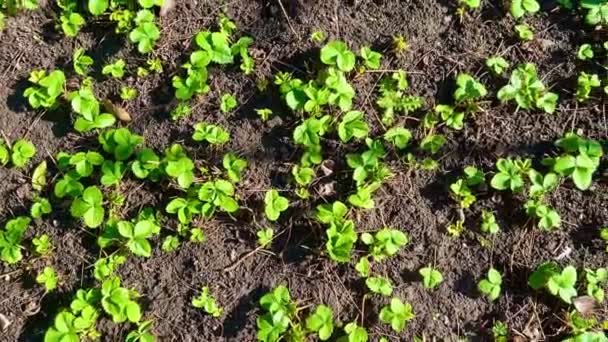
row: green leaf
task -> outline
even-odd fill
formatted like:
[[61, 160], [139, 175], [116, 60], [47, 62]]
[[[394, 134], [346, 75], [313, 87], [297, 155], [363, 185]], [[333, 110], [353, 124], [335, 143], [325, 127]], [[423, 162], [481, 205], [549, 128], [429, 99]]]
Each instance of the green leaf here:
[[333, 319], [333, 311], [328, 306], [322, 305], [318, 305], [314, 313], [309, 316], [306, 320], [306, 328], [317, 333], [320, 340], [324, 341], [328, 340], [331, 336], [333, 332], [334, 328]]
[[430, 266], [426, 266], [428, 267], [420, 268], [419, 272], [423, 278], [423, 285], [425, 288], [432, 289], [436, 288], [443, 280], [442, 274], [437, 270]]
[[369, 290], [375, 293], [379, 294], [383, 296], [389, 296], [393, 293], [393, 288], [391, 283], [389, 279], [381, 277], [376, 277], [372, 276], [367, 278], [365, 282]]
[[285, 211], [289, 206], [289, 202], [287, 198], [280, 196], [277, 190], [271, 189], [266, 193], [264, 201], [265, 205], [265, 213], [267, 217], [270, 221], [276, 221], [279, 217], [281, 212]]
[[346, 72], [350, 71], [354, 68], [356, 59], [355, 55], [348, 47], [344, 42], [340, 41], [331, 41], [324, 46], [321, 50], [321, 54], [320, 58], [323, 63], [329, 65], [333, 65], [337, 66], [340, 70]]
[[367, 124], [364, 120], [364, 116], [363, 112], [357, 111], [348, 111], [344, 116], [338, 127], [338, 133], [341, 140], [345, 143], [349, 142], [353, 137], [360, 139], [364, 138], [367, 136], [369, 129]]
[[107, 0], [88, 0], [88, 6], [89, 12], [95, 16], [98, 16], [103, 14], [109, 6], [109, 1]]
[[33, 189], [38, 191], [42, 191], [44, 186], [46, 186], [47, 182], [46, 173], [47, 169], [47, 165], [46, 161], [42, 161], [34, 170], [32, 176], [32, 185]]

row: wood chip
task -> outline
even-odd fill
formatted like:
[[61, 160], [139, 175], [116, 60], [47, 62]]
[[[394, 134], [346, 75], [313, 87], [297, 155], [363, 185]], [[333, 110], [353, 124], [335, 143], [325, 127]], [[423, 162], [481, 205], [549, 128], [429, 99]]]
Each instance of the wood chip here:
[[577, 311], [578, 311], [584, 316], [591, 314], [594, 310], [596, 306], [596, 302], [594, 298], [589, 296], [579, 296], [573, 300], [573, 303]]
[[164, 17], [168, 15], [175, 7], [175, 0], [164, 0], [159, 13], [161, 17]]
[[12, 323], [4, 314], [0, 313], [0, 331], [6, 331], [7, 329], [11, 324]]
[[122, 107], [118, 105], [113, 104], [112, 102], [106, 99], [101, 102], [102, 103], [106, 111], [112, 114], [118, 119], [121, 121], [125, 122], [129, 122], [131, 121], [131, 117], [129, 113]]

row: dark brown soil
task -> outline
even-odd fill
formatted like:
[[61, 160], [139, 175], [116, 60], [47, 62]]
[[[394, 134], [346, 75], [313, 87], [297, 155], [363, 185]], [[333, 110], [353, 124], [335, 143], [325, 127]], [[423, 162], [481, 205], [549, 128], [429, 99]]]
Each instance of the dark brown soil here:
[[[219, 1], [183, 1], [161, 22], [162, 37], [154, 54], [163, 60], [165, 73], [144, 79], [127, 78], [125, 83], [138, 89], [141, 95], [126, 107], [134, 119], [128, 128], [145, 137], [146, 145], [160, 151], [173, 142], [183, 142], [198, 163], [219, 167], [223, 153], [232, 150], [246, 157], [250, 165], [238, 190], [242, 203], [256, 213], [201, 223], [208, 240], [204, 244], [183, 243], [177, 251], [168, 254], [160, 250], [161, 238], [155, 239], [152, 258], [131, 257], [119, 270], [123, 283], [140, 291], [145, 317], [154, 319], [154, 333], [163, 341], [254, 341], [260, 296], [278, 284], [287, 284], [294, 297], [304, 304], [327, 303], [343, 322], [362, 320], [375, 341], [383, 334], [395, 341], [411, 341], [415, 335], [455, 341], [457, 336], [489, 341], [494, 320], [505, 320], [513, 337], [537, 330], [541, 339], [552, 341], [563, 335], [564, 306], [557, 299], [531, 290], [526, 284], [529, 273], [541, 262], [553, 259], [569, 248], [573, 251], [559, 263], [593, 268], [608, 264], [608, 257], [597, 232], [608, 220], [608, 186], [605, 175], [595, 180], [592, 190], [581, 192], [568, 181], [549, 200], [564, 220], [562, 229], [552, 233], [538, 231], [522, 212], [523, 199], [489, 192], [466, 214], [468, 231], [458, 239], [449, 238], [445, 227], [458, 216], [454, 202], [448, 196], [448, 187], [468, 164], [490, 171], [499, 156], [526, 156], [537, 160], [555, 151], [551, 143], [571, 130], [604, 141], [608, 135], [604, 104], [599, 98], [578, 106], [572, 97], [577, 73], [585, 68], [575, 59], [578, 46], [591, 38], [576, 17], [551, 9], [527, 20], [536, 31], [534, 42], [522, 44], [513, 34], [513, 22], [499, 1], [482, 1], [484, 8], [459, 19], [450, 0], [361, 0], [339, 1], [283, 0], [285, 14], [278, 1], [263, 0]], [[449, 142], [442, 150], [438, 172], [410, 169], [393, 156], [389, 161], [396, 176], [376, 193], [376, 209], [360, 213], [356, 219], [359, 232], [389, 226], [409, 233], [411, 243], [395, 257], [373, 269], [393, 279], [396, 295], [412, 304], [417, 316], [398, 337], [377, 320], [377, 312], [388, 300], [374, 297], [362, 307], [364, 285], [351, 264], [336, 264], [324, 256], [323, 228], [308, 219], [314, 204], [299, 201], [293, 192], [287, 192], [293, 204], [275, 228], [280, 236], [269, 253], [256, 253], [230, 272], [222, 270], [255, 247], [256, 217], [261, 218], [264, 191], [271, 187], [294, 191], [288, 182], [290, 165], [299, 158], [290, 136], [296, 122], [271, 85], [264, 94], [256, 91], [256, 79], [271, 78], [276, 71], [288, 71], [305, 78], [305, 63], [318, 59], [318, 45], [307, 40], [311, 32], [319, 29], [357, 49], [368, 44], [388, 54], [393, 35], [407, 36], [410, 49], [403, 55], [384, 59], [383, 69], [407, 69], [411, 82], [411, 93], [426, 97], [427, 107], [449, 100], [458, 71], [474, 74], [494, 93], [507, 81], [488, 74], [483, 64], [487, 55], [502, 54], [513, 63], [530, 62], [537, 64], [541, 76], [560, 96], [559, 110], [553, 115], [515, 110], [494, 100], [484, 105], [485, 111], [467, 120], [463, 131], [445, 131]], [[33, 164], [61, 152], [96, 148], [96, 136], [73, 133], [68, 110], [44, 113], [31, 110], [22, 96], [30, 69], [71, 69], [71, 54], [75, 47], [83, 46], [96, 60], [96, 90], [100, 98], [117, 93], [121, 83], [101, 76], [100, 66], [117, 58], [125, 58], [131, 75], [144, 60], [124, 38], [115, 35], [110, 24], [102, 19], [89, 25], [74, 40], [58, 35], [53, 27], [56, 13], [50, 8], [8, 18], [6, 29], [0, 33], [0, 130], [11, 140], [26, 136], [39, 148]], [[0, 312], [12, 322], [0, 335], [0, 341], [40, 341], [58, 309], [68, 304], [77, 289], [96, 284], [90, 273], [99, 252], [92, 234], [71, 218], [67, 206], [57, 202], [52, 216], [35, 222], [28, 232], [28, 238], [47, 232], [56, 246], [51, 258], [41, 259], [26, 251], [24, 260], [15, 267], [0, 263]], [[254, 47], [261, 53], [255, 76], [246, 77], [236, 68], [214, 69], [210, 93], [196, 102], [192, 116], [175, 124], [167, 114], [175, 104], [170, 79], [192, 50], [192, 37], [200, 30], [213, 27], [223, 11], [236, 21], [239, 31], [255, 38]], [[0, 223], [28, 211], [32, 197], [30, 182], [30, 170], [0, 168]], [[173, 194], [134, 180], [123, 183], [121, 191], [129, 196], [125, 218], [145, 206], [162, 208]], [[365, 73], [354, 81], [358, 95], [355, 107], [365, 111], [373, 133], [379, 134], [374, 88], [383, 73]], [[221, 123], [233, 134], [229, 146], [211, 149], [191, 141], [192, 125], [202, 120]], [[504, 271], [504, 294], [493, 304], [478, 293], [475, 285], [491, 265]], [[192, 307], [190, 301], [203, 285], [208, 285], [226, 311], [218, 320]], [[487, 248], [479, 244], [479, 216], [482, 208], [495, 210], [502, 231]], [[58, 290], [48, 295], [33, 280], [37, 272], [52, 263], [62, 278]], [[434, 292], [423, 288], [417, 270], [433, 262], [446, 279]], [[131, 328], [128, 324], [117, 325], [103, 318], [99, 327], [105, 341], [123, 340]], [[241, 106], [228, 118], [218, 112], [219, 98], [224, 92], [235, 94]], [[257, 118], [254, 108], [269, 107], [281, 115], [264, 124]], [[328, 157], [340, 161], [348, 148], [339, 145]], [[174, 229], [177, 222], [167, 221], [165, 228]], [[597, 311], [605, 318], [606, 306]]]

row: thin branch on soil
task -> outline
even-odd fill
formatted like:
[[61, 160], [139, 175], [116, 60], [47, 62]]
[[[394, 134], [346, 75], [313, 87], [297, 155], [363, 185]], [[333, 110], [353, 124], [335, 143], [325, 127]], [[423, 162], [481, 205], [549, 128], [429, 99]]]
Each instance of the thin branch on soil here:
[[278, 3], [286, 19], [287, 23], [289, 27], [293, 33], [298, 39], [298, 40], [302, 40], [301, 39], [300, 35], [296, 32], [292, 25], [286, 10], [285, 9], [283, 5], [281, 0], [277, 0]]
[[266, 250], [265, 251], [263, 246], [260, 246], [255, 249], [248, 252], [243, 255], [236, 261], [231, 265], [228, 266], [223, 269], [223, 272], [230, 272], [232, 271], [248, 258], [255, 254], [256, 253], [261, 250], [263, 250], [268, 253], [274, 255], [272, 256], [276, 256], [276, 254], [270, 251]]

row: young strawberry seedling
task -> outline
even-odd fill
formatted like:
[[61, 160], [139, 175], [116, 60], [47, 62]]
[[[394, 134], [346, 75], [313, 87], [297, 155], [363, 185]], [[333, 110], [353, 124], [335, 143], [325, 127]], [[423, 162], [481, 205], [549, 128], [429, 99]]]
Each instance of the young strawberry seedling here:
[[379, 294], [386, 297], [390, 296], [393, 292], [393, 286], [389, 278], [382, 277], [371, 276], [365, 279], [365, 283], [368, 289], [373, 293]]
[[209, 294], [209, 289], [207, 286], [203, 286], [200, 295], [192, 299], [192, 305], [196, 308], [200, 308], [213, 317], [218, 318], [223, 314], [223, 310], [218, 304], [214, 297]]
[[134, 22], [136, 26], [130, 33], [129, 38], [133, 43], [137, 44], [138, 51], [142, 54], [146, 54], [152, 51], [156, 42], [160, 37], [160, 31], [155, 22], [155, 15], [149, 10], [145, 9], [137, 12]]
[[505, 102], [515, 100], [520, 108], [525, 109], [530, 109], [534, 108], [541, 109], [547, 113], [552, 113], [555, 111], [558, 98], [557, 94], [547, 91], [542, 81], [538, 79], [536, 68], [535, 64], [527, 63], [518, 66], [513, 72], [510, 79], [510, 83], [504, 86], [498, 91], [497, 96], [500, 101]]
[[197, 123], [194, 127], [195, 131], [192, 137], [194, 141], [206, 141], [211, 144], [215, 144], [220, 145], [229, 142], [230, 138], [230, 133], [220, 126], [204, 123]]
[[544, 287], [554, 296], [559, 296], [565, 303], [572, 304], [572, 298], [577, 295], [576, 285], [577, 277], [577, 270], [572, 266], [568, 266], [561, 270], [554, 262], [545, 262], [539, 266], [530, 276], [528, 280], [528, 285], [535, 290], [538, 290]]
[[492, 56], [494, 57], [490, 57], [486, 60], [485, 65], [496, 75], [501, 76], [510, 66], [509, 62], [507, 60], [500, 56]]
[[221, 98], [220, 105], [220, 109], [222, 113], [226, 114], [230, 112], [238, 106], [238, 103], [236, 98], [231, 94], [223, 94]]
[[443, 276], [440, 271], [431, 266], [420, 268], [419, 273], [423, 278], [423, 286], [428, 289], [433, 289], [437, 287], [443, 280]]
[[526, 15], [532, 15], [540, 10], [540, 6], [537, 0], [512, 0], [510, 3], [510, 12], [513, 17], [518, 19]]
[[502, 277], [501, 273], [492, 267], [488, 271], [487, 278], [481, 280], [478, 284], [478, 289], [484, 294], [492, 301], [495, 301], [500, 296], [502, 281]]
[[54, 290], [57, 286], [58, 278], [55, 271], [53, 267], [47, 265], [40, 274], [36, 278], [36, 282], [44, 286], [46, 292], [50, 292]]
[[518, 37], [521, 41], [526, 42], [532, 41], [534, 38], [534, 33], [532, 29], [529, 25], [525, 24], [518, 24], [520, 25], [515, 25], [514, 29], [517, 34]]
[[288, 209], [289, 205], [289, 202], [287, 198], [280, 196], [279, 191], [272, 189], [266, 192], [264, 200], [265, 206], [265, 214], [269, 221], [276, 221], [279, 217], [282, 212]]
[[4, 230], [0, 230], [0, 259], [9, 264], [14, 264], [22, 259], [22, 249], [21, 242], [31, 221], [30, 217], [20, 216], [7, 221], [4, 227]]
[[369, 252], [375, 261], [380, 261], [393, 256], [398, 252], [400, 248], [408, 244], [409, 240], [407, 234], [395, 229], [383, 228], [374, 234], [366, 233], [361, 234], [361, 241], [365, 244], [369, 246]]
[[75, 198], [70, 207], [70, 212], [73, 217], [82, 219], [87, 227], [92, 228], [97, 228], [103, 223], [105, 212], [103, 205], [103, 193], [95, 186], [89, 186], [82, 192], [82, 196]]
[[404, 303], [398, 298], [392, 298], [390, 304], [382, 308], [379, 314], [379, 319], [383, 322], [391, 325], [391, 327], [395, 332], [399, 333], [404, 330], [408, 322], [415, 318], [412, 306], [408, 303]]
[[65, 76], [63, 72], [59, 70], [52, 71], [48, 74], [43, 70], [35, 70], [30, 73], [28, 80], [34, 85], [25, 89], [24, 94], [32, 108], [36, 109], [41, 107], [43, 108], [52, 109], [56, 107], [58, 97], [63, 93], [65, 84]]
[[115, 78], [120, 79], [124, 76], [125, 72], [124, 69], [126, 65], [125, 61], [123, 59], [119, 59], [114, 62], [110, 64], [105, 65], [102, 69], [102, 74], [105, 75], [111, 75], [111, 77]]

